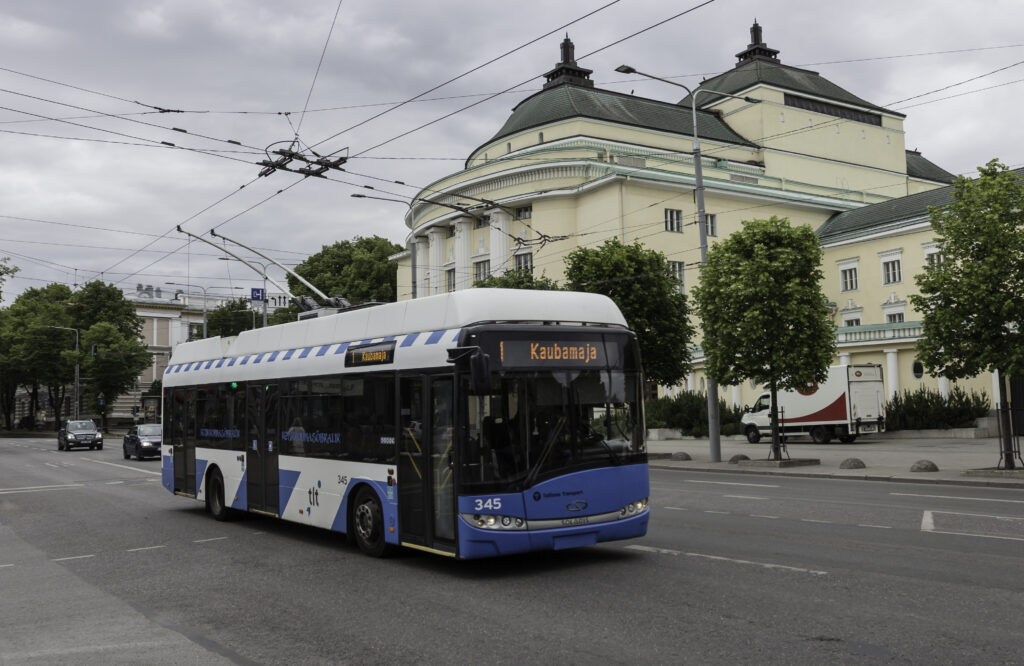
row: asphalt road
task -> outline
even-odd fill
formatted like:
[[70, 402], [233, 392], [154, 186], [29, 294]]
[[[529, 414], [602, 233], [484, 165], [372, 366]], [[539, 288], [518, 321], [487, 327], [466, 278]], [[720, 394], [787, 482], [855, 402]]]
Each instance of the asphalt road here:
[[386, 561], [367, 558], [338, 535], [261, 518], [217, 524], [196, 501], [170, 495], [159, 486], [159, 461], [123, 461], [117, 439], [100, 451], [56, 452], [55, 439], [0, 439], [0, 664], [203, 663], [517, 663], [1019, 663], [1024, 598], [1024, 492], [1014, 490], [654, 470], [651, 475], [653, 516], [647, 538], [577, 550], [462, 563], [412, 551]]

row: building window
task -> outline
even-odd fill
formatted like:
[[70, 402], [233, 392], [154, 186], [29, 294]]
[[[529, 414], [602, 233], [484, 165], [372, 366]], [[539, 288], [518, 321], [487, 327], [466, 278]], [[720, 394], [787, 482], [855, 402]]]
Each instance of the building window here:
[[480, 282], [490, 277], [490, 260], [482, 260], [474, 263], [474, 282]]
[[705, 220], [706, 236], [713, 237], [717, 236], [717, 219], [716, 214], [709, 214], [705, 213]]
[[904, 312], [891, 312], [886, 314], [886, 323], [904, 323]]
[[515, 210], [515, 220], [526, 220], [532, 218], [532, 205], [530, 206], [517, 207]]
[[507, 143], [506, 150], [507, 153], [510, 153], [512, 149], [511, 142]]
[[925, 255], [926, 264], [930, 267], [934, 267], [942, 263], [943, 259], [942, 254], [938, 251], [933, 251], [935, 252], [930, 252]]
[[861, 325], [861, 318], [848, 318], [844, 320], [844, 327], [857, 326]]
[[682, 293], [685, 289], [685, 262], [670, 261], [667, 263], [672, 274], [678, 282], [678, 291]]
[[682, 233], [683, 229], [682, 216], [682, 210], [676, 209], [665, 209], [665, 231]]
[[883, 284], [892, 284], [902, 282], [901, 263], [900, 259], [893, 259], [882, 263], [883, 273]]
[[857, 267], [853, 267], [840, 270], [841, 288], [841, 292], [854, 291], [858, 289], [858, 271]]
[[913, 376], [917, 379], [922, 379], [924, 372], [923, 364], [919, 361], [915, 361], [912, 366]]
[[485, 228], [489, 227], [490, 223], [489, 217], [480, 217], [475, 219], [474, 224], [474, 229], [478, 229]]
[[539, 132], [538, 135], [538, 143], [544, 143], [544, 136], [543, 132]]
[[449, 269], [445, 271], [445, 281], [446, 279], [445, 289], [447, 292], [451, 292], [455, 291], [455, 276], [456, 272], [455, 269]]
[[532, 274], [533, 270], [533, 264], [532, 253], [521, 254], [515, 255], [515, 269], [518, 271], [524, 271]]
[[447, 229], [447, 238], [451, 238], [455, 237], [456, 233], [456, 228], [453, 224], [453, 226], [449, 226]]

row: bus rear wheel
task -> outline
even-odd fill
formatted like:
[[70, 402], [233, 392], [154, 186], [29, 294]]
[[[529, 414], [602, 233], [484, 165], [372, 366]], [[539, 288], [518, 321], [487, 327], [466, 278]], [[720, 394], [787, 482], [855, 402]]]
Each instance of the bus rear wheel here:
[[368, 486], [362, 486], [356, 494], [354, 507], [352, 513], [353, 530], [357, 544], [361, 551], [368, 555], [375, 557], [382, 557], [390, 553], [391, 549], [385, 540], [385, 532], [382, 508], [376, 493]]

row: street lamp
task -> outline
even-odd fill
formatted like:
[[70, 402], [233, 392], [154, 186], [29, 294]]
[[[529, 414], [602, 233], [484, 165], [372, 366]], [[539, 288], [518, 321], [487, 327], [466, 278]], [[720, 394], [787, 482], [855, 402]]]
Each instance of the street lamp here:
[[75, 420], [78, 420], [79, 416], [80, 377], [80, 360], [78, 356], [80, 351], [80, 343], [79, 330], [74, 328], [49, 325], [48, 328], [73, 331], [75, 334], [76, 341], [75, 345], [76, 359], [75, 367], [73, 415]]
[[[266, 328], [268, 324], [267, 299], [267, 270], [268, 264], [263, 263], [253, 260], [248, 260], [248, 259], [241, 263], [245, 263], [255, 265], [261, 267], [261, 271], [263, 278], [263, 300], [262, 315], [263, 327]], [[228, 257], [219, 257], [220, 260], [227, 261], [241, 261], [241, 260]]]
[[[207, 338], [207, 308], [208, 298], [207, 294], [208, 288], [202, 286], [168, 281], [165, 285], [179, 286], [188, 288], [193, 287], [200, 289], [203, 295], [203, 338]], [[211, 287], [208, 289], [224, 288], [226, 287]], [[241, 287], [230, 287], [234, 289], [241, 289]]]
[[[697, 93], [710, 93], [742, 100], [752, 104], [759, 103], [761, 100], [747, 96], [738, 96], [723, 92], [698, 87], [695, 91], [683, 84], [639, 71], [628, 65], [622, 65], [616, 68], [616, 72], [639, 75], [686, 89], [690, 96], [692, 116], [693, 151], [695, 177], [695, 187], [700, 245], [701, 265], [705, 265], [707, 258], [707, 231], [705, 217], [704, 189], [700, 143], [697, 126]], [[721, 462], [720, 428], [719, 419], [718, 390], [717, 384], [711, 377], [706, 375], [706, 382], [708, 406], [710, 458], [712, 462]]]

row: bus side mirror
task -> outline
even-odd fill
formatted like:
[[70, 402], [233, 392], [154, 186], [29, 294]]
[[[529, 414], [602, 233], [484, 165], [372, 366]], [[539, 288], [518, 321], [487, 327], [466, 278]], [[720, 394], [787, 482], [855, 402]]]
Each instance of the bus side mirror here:
[[468, 372], [470, 382], [469, 391], [470, 395], [487, 395], [490, 391], [490, 378], [491, 370], [490, 357], [479, 348], [480, 347], [456, 347], [448, 350], [448, 363], [454, 363], [459, 370]]

